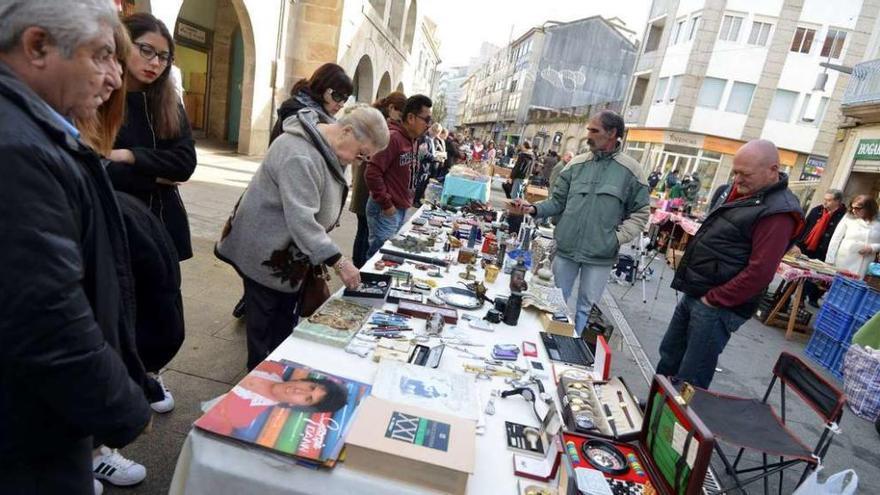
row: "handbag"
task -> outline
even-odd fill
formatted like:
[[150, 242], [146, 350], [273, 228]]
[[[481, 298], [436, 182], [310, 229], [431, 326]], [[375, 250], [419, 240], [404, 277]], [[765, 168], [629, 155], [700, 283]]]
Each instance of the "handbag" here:
[[324, 264], [316, 266], [310, 266], [305, 275], [300, 291], [300, 296], [298, 308], [299, 316], [308, 317], [315, 313], [324, 303], [330, 296], [330, 292], [328, 282], [330, 277]]

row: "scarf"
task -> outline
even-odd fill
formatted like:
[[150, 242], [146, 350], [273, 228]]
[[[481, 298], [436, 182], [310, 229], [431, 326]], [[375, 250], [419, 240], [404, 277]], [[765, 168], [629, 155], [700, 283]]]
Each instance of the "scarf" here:
[[813, 252], [818, 248], [820, 241], [828, 226], [831, 220], [831, 214], [828, 210], [823, 208], [822, 214], [820, 218], [816, 223], [805, 239], [804, 244], [806, 251]]

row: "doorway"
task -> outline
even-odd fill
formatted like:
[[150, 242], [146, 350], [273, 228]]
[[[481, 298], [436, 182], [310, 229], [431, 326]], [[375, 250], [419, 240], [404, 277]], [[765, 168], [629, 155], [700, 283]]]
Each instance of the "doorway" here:
[[210, 53], [206, 50], [191, 47], [178, 42], [175, 55], [175, 62], [181, 71], [183, 90], [183, 101], [188, 119], [193, 130], [197, 137], [204, 137], [205, 131], [205, 123], [207, 108], [208, 80]]
[[238, 144], [241, 115], [242, 94], [242, 90], [244, 67], [244, 43], [240, 28], [232, 36], [230, 63], [230, 79], [228, 93], [227, 141], [231, 144]]

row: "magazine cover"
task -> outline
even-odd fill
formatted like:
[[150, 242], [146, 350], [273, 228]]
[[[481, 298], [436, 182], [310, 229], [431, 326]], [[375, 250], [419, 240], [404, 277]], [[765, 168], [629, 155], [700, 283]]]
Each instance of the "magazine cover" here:
[[331, 466], [339, 455], [354, 412], [365, 396], [369, 394], [371, 386], [309, 368], [301, 364], [283, 361], [263, 361], [194, 424], [197, 428], [294, 456], [304, 460]]

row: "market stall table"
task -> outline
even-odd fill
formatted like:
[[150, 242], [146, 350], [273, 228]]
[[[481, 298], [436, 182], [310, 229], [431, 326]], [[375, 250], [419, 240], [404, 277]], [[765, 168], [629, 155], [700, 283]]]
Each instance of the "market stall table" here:
[[484, 181], [465, 178], [459, 176], [447, 175], [444, 181], [443, 190], [441, 196], [441, 203], [446, 204], [451, 197], [459, 197], [478, 201], [484, 203], [488, 203], [490, 195], [491, 185], [491, 181], [488, 179]]
[[[169, 494], [206, 495], [251, 493], [270, 494], [312, 493], [333, 494], [400, 494], [431, 493], [423, 487], [411, 485], [352, 469], [343, 462], [331, 470], [300, 467], [290, 458], [192, 429], [189, 433], [180, 453]], [[517, 397], [494, 400], [496, 415], [484, 415], [485, 432], [476, 439], [476, 465], [467, 487], [469, 494], [515, 493], [519, 479], [513, 473], [512, 452], [506, 448], [505, 421], [512, 421], [527, 425], [538, 425], [531, 404]], [[270, 360], [286, 359], [330, 373], [371, 384], [378, 365], [370, 357], [362, 358], [338, 348], [300, 339], [295, 332], [269, 356]], [[468, 314], [482, 318], [489, 307], [488, 303], [483, 308], [471, 311], [459, 310], [459, 327], [451, 331], [448, 327], [443, 333], [462, 334], [470, 341], [483, 347], [465, 347], [470, 351], [486, 356], [496, 342], [520, 345], [524, 340], [538, 344], [539, 360], [550, 370], [550, 365], [538, 334], [542, 329], [539, 312], [523, 309], [517, 326], [496, 324], [494, 333], [470, 329], [461, 315]], [[440, 369], [462, 373], [464, 364], [475, 364], [465, 354], [447, 345], [440, 363]], [[481, 414], [492, 390], [510, 388], [498, 376], [490, 380], [477, 380]], [[438, 286], [461, 286], [458, 274], [464, 271], [463, 265], [455, 265], [438, 280]], [[488, 284], [489, 297], [508, 293], [509, 276], [501, 272], [494, 284]], [[400, 267], [424, 278], [424, 272], [418, 271], [409, 263]], [[547, 390], [555, 389], [551, 376], [543, 383]], [[377, 254], [364, 267], [372, 267], [382, 254]], [[415, 325], [425, 325], [421, 320], [414, 320]], [[411, 220], [402, 230], [411, 229]], [[391, 309], [395, 306], [386, 303], [384, 308]], [[476, 272], [482, 278], [482, 268]]]
[[[781, 323], [786, 325], [785, 339], [790, 340], [796, 328], [804, 331], [808, 330], [807, 325], [797, 325], [797, 315], [801, 303], [804, 283], [808, 280], [813, 280], [818, 282], [829, 283], [833, 280], [833, 273], [825, 273], [805, 266], [795, 260], [789, 260], [783, 259], [777, 268], [777, 273], [782, 279], [785, 285], [785, 289], [778, 301], [768, 315], [764, 323], [770, 326]], [[780, 313], [789, 301], [790, 312], [787, 322], [780, 317]], [[833, 271], [832, 265], [827, 265], [827, 270]]]

